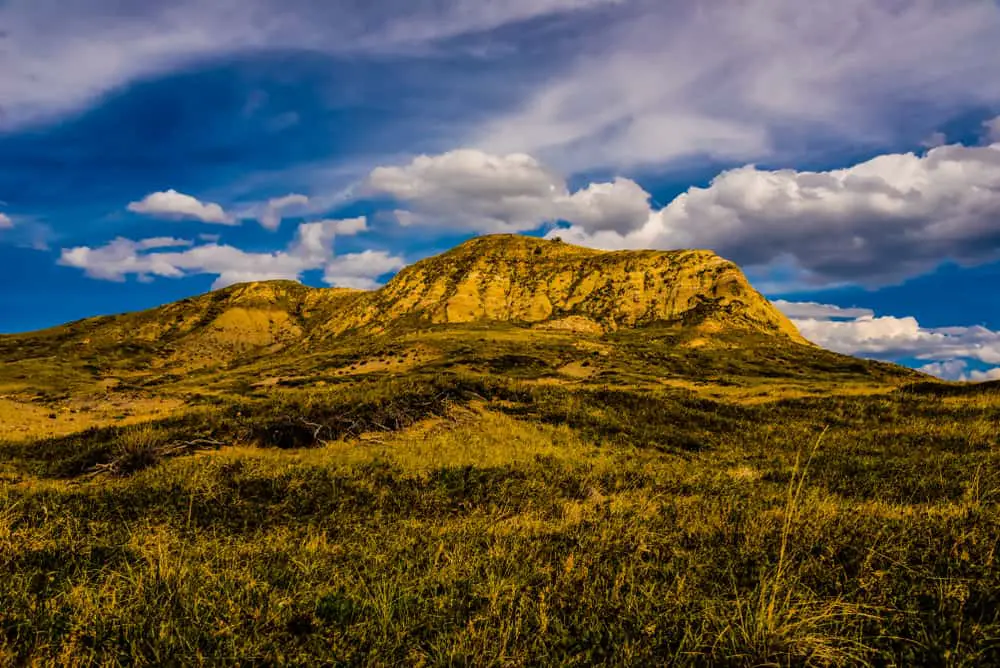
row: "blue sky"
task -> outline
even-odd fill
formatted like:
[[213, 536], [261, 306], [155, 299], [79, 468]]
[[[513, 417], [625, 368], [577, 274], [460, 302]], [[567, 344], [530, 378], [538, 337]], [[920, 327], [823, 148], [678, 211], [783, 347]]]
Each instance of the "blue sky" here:
[[1000, 377], [1000, 157], [1000, 8], [993, 0], [843, 0], [837, 3], [638, 0], [420, 0], [409, 2], [331, 0], [78, 0], [0, 0], [0, 332], [25, 331], [87, 316], [146, 308], [242, 280], [285, 277], [316, 285], [377, 286], [407, 264], [482, 233], [557, 234], [570, 241], [602, 248], [709, 247], [743, 266], [756, 286], [782, 306], [813, 341], [844, 352], [896, 360], [957, 380]]

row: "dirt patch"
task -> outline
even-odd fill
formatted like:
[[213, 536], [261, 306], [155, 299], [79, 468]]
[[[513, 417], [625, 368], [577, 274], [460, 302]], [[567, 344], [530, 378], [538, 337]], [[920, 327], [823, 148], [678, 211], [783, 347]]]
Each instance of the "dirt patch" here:
[[163, 398], [150, 398], [136, 399], [111, 397], [107, 399], [76, 400], [47, 405], [9, 399], [0, 399], [0, 441], [15, 442], [65, 435], [91, 428], [115, 424], [124, 425], [132, 424], [168, 416], [183, 406], [183, 402], [177, 399]]
[[563, 375], [568, 377], [581, 379], [584, 378], [588, 378], [594, 375], [595, 371], [595, 367], [579, 362], [571, 362], [559, 368], [558, 372]]

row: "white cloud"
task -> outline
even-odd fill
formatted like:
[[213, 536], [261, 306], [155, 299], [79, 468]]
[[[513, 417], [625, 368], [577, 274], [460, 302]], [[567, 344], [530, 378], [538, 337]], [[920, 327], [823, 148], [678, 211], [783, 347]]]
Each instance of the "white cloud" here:
[[[274, 279], [298, 280], [305, 271], [322, 270], [333, 280], [340, 278], [372, 286], [376, 278], [403, 265], [402, 258], [378, 252], [371, 255], [359, 254], [368, 261], [358, 261], [355, 255], [336, 256], [332, 248], [338, 229], [356, 230], [360, 223], [357, 219], [324, 221], [303, 224], [298, 227], [295, 237], [286, 250], [267, 253], [250, 253], [230, 246], [213, 243], [194, 245], [190, 241], [168, 238], [159, 238], [134, 241], [120, 237], [97, 249], [87, 246], [63, 249], [59, 264], [81, 269], [91, 278], [120, 281], [133, 274], [140, 280], [149, 280], [154, 277], [178, 278], [198, 274], [216, 275], [213, 289], [239, 282]], [[188, 247], [181, 251], [166, 249]]]
[[649, 194], [631, 180], [620, 178], [608, 183], [596, 183], [574, 193], [570, 192], [565, 180], [539, 163], [535, 158], [524, 154], [496, 156], [472, 149], [462, 149], [435, 156], [421, 155], [402, 167], [378, 167], [371, 172], [366, 184], [369, 192], [389, 196], [409, 208], [395, 212], [403, 225], [421, 224], [455, 227], [478, 232], [516, 232], [534, 229], [547, 222], [570, 219], [586, 230], [629, 230], [649, 218]]
[[171, 237], [157, 237], [146, 239], [135, 243], [136, 250], [149, 250], [167, 248], [188, 247], [194, 244], [189, 240], [179, 239]]
[[632, 229], [638, 222], [648, 219], [650, 194], [632, 180], [619, 177], [610, 182], [593, 183], [564, 199], [556, 199], [557, 217], [589, 231], [598, 232], [604, 231], [619, 232]]
[[923, 372], [946, 380], [980, 382], [996, 381], [1000, 379], [1000, 367], [983, 370], [969, 369], [968, 363], [963, 360], [954, 360], [946, 362], [934, 363], [923, 366], [918, 369]]
[[321, 224], [330, 226], [334, 233], [343, 236], [353, 236], [368, 230], [366, 217], [365, 216], [348, 219], [326, 220], [316, 221], [318, 222], [313, 224]]
[[152, 216], [170, 219], [192, 219], [207, 223], [230, 225], [238, 224], [236, 220], [225, 212], [219, 204], [213, 203], [204, 203], [194, 197], [171, 190], [152, 193], [146, 196], [143, 200], [130, 203], [127, 208], [131, 212]]
[[849, 321], [836, 321], [811, 318], [792, 320], [805, 338], [825, 348], [848, 354], [869, 354], [893, 359], [912, 358], [934, 361], [968, 358], [991, 364], [1000, 364], [1000, 333], [980, 326], [936, 328], [923, 328], [914, 317], [865, 316]]
[[790, 318], [841, 319], [851, 319], [874, 315], [873, 311], [869, 309], [852, 307], [848, 308], [814, 302], [791, 302], [783, 300], [772, 300], [773, 305]]
[[293, 256], [311, 260], [321, 260], [328, 257], [332, 248], [334, 239], [338, 234], [351, 235], [362, 229], [366, 229], [366, 218], [360, 217], [351, 219], [337, 220], [325, 220], [300, 224], [297, 229], [290, 251]]
[[366, 250], [360, 253], [348, 254], [336, 257], [326, 264], [324, 275], [324, 282], [335, 287], [345, 287], [361, 289], [374, 289], [378, 287], [377, 278], [388, 273], [397, 271], [406, 265], [401, 257], [391, 255], [383, 251]]
[[310, 200], [307, 196], [299, 194], [290, 194], [285, 196], [272, 199], [268, 201], [258, 219], [260, 224], [265, 228], [271, 230], [275, 230], [279, 228], [282, 220], [282, 210], [294, 207], [301, 207], [309, 204]]
[[153, 275], [176, 278], [183, 276], [184, 272], [170, 260], [179, 254], [173, 253], [163, 253], [140, 255], [146, 242], [138, 242], [119, 237], [99, 248], [79, 247], [63, 250], [59, 261], [61, 265], [84, 269], [88, 276], [99, 279], [121, 281], [129, 274], [136, 274], [142, 277]]
[[968, 367], [968, 363], [963, 360], [952, 360], [945, 362], [936, 362], [924, 365], [918, 368], [919, 371], [947, 380], [964, 380], [966, 371]]
[[786, 289], [807, 285], [886, 284], [924, 273], [947, 260], [970, 265], [1000, 259], [1000, 143], [985, 147], [941, 146], [923, 154], [886, 154], [846, 168], [820, 172], [760, 169], [750, 165], [721, 172], [706, 188], [692, 187], [659, 210], [650, 209], [650, 195], [632, 180], [620, 178], [570, 191], [564, 178], [527, 154], [497, 156], [468, 148], [434, 156], [423, 155], [402, 166], [376, 167], [365, 183], [369, 194], [387, 195], [402, 205], [395, 215], [402, 224], [447, 227], [479, 232], [514, 232], [530, 230], [555, 221], [569, 221], [570, 227], [549, 232], [573, 243], [600, 248], [708, 248], [744, 266], [756, 278], [771, 280], [780, 273]]
[[804, 337], [822, 347], [845, 354], [862, 355], [893, 361], [912, 359], [928, 361], [920, 370], [943, 378], [961, 380], [988, 380], [1000, 373], [998, 369], [985, 371], [973, 370], [966, 373], [970, 361], [991, 365], [1000, 365], [1000, 333], [981, 326], [925, 328], [914, 317], [876, 316], [863, 309], [847, 309], [836, 306], [806, 302], [801, 303], [780, 301], [775, 304], [788, 315]]
[[970, 371], [967, 377], [970, 381], [977, 382], [1000, 381], [1000, 368], [992, 368], [984, 371], [974, 370]]
[[0, 229], [8, 229], [13, 227], [13, 220], [7, 215], [1, 212], [0, 213]]
[[799, 283], [880, 285], [923, 273], [948, 259], [968, 265], [996, 260], [1000, 251], [1000, 143], [985, 147], [944, 146], [929, 150], [923, 157], [912, 153], [883, 155], [847, 168], [821, 172], [759, 169], [752, 165], [722, 172], [705, 188], [694, 187], [628, 230], [595, 230], [580, 224], [556, 233], [568, 241], [604, 248], [709, 248], [752, 270], [780, 265], [795, 267]]
[[463, 149], [437, 156], [419, 156], [408, 165], [401, 167], [379, 167], [371, 172], [366, 186], [376, 193], [388, 195], [412, 207], [414, 211], [400, 219], [405, 224], [425, 222], [441, 225], [465, 226], [478, 231], [518, 231], [537, 227], [549, 216], [552, 198], [566, 190], [561, 178], [546, 169], [531, 156], [520, 154], [493, 156], [478, 151]]
[[[580, 45], [572, 62], [558, 62], [547, 78], [511, 110], [505, 109], [477, 126], [464, 141], [494, 153], [527, 152], [569, 171], [662, 164], [691, 156], [706, 156], [729, 161], [748, 161], [814, 149], [812, 140], [822, 135], [858, 145], [887, 145], [901, 136], [914, 143], [962, 109], [1000, 103], [1000, 73], [992, 56], [1000, 39], [1000, 10], [995, 3], [970, 0], [939, 2], [850, 0], [821, 4], [791, 0], [751, 3], [729, 0], [707, 3], [684, 3], [665, 1], [627, 4]], [[907, 127], [897, 121], [904, 110], [911, 122]]]

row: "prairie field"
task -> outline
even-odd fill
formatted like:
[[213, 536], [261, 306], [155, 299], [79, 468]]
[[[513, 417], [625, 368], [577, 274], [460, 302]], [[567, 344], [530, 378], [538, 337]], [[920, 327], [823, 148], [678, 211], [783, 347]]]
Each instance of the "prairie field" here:
[[0, 663], [14, 665], [775, 665], [990, 665], [1000, 663], [1000, 468], [1000, 390], [994, 385], [941, 384], [893, 367], [795, 346], [688, 348], [649, 332], [593, 337], [499, 328], [430, 331], [393, 340], [391, 349], [346, 348], [315, 356], [158, 378], [120, 370], [117, 384], [98, 390], [141, 407], [127, 415], [92, 417], [83, 429], [62, 428], [66, 407], [91, 396], [82, 375], [75, 387], [7, 398], [51, 410], [61, 428], [24, 429], [0, 446]]

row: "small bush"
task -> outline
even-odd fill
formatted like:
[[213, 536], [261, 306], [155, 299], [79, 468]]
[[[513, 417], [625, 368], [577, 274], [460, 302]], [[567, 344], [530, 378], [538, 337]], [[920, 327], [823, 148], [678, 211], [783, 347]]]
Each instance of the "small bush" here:
[[161, 450], [166, 443], [166, 434], [149, 423], [122, 428], [118, 433], [112, 449], [113, 463], [116, 473], [127, 475], [155, 465], [161, 457]]

